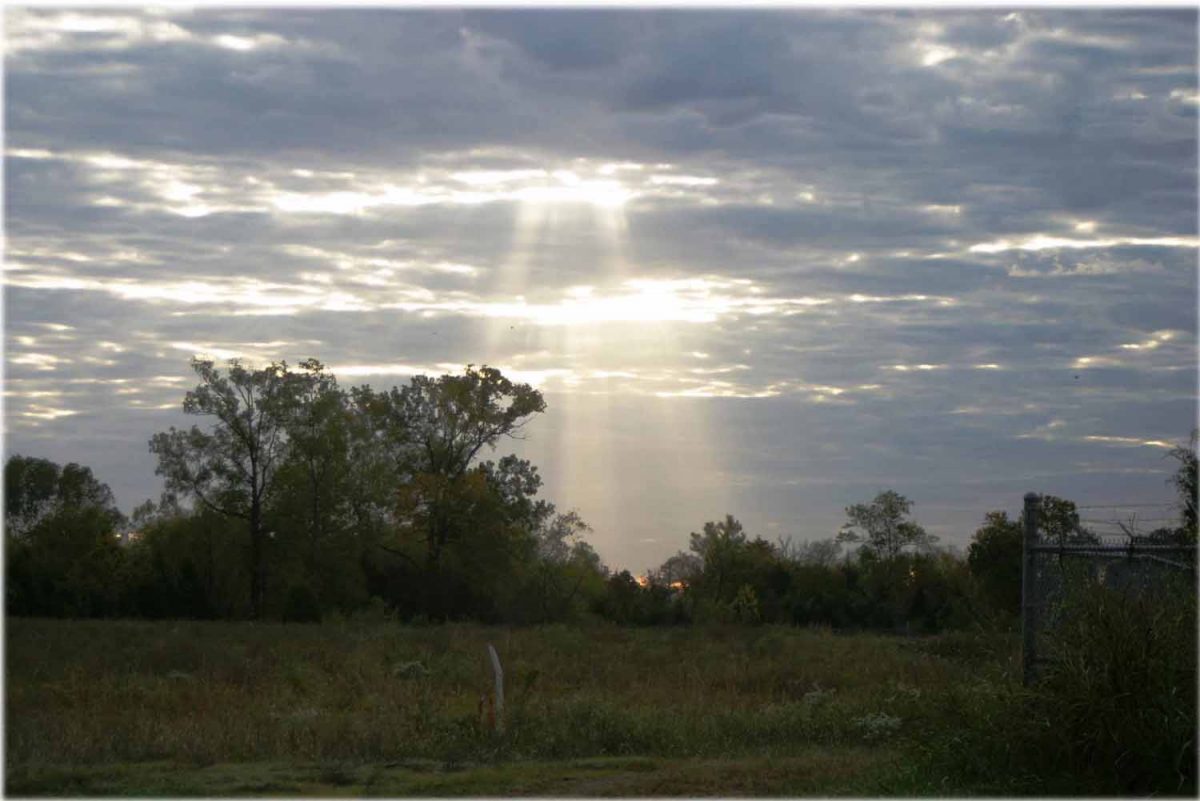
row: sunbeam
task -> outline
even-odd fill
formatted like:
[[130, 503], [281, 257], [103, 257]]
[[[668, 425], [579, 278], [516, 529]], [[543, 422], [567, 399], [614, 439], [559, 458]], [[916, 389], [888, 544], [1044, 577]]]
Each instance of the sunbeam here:
[[[578, 509], [595, 526], [595, 543], [602, 549], [620, 547], [621, 510], [640, 498], [679, 499], [679, 505], [715, 516], [723, 512], [723, 494], [716, 484], [711, 433], [699, 403], [636, 391], [637, 377], [660, 374], [680, 367], [681, 353], [677, 326], [710, 324], [719, 316], [705, 283], [643, 278], [629, 261], [628, 205], [637, 195], [609, 173], [583, 178], [578, 170], [528, 170], [458, 175], [463, 182], [491, 186], [503, 183], [517, 204], [510, 250], [492, 281], [493, 296], [500, 299], [486, 328], [484, 348], [488, 361], [501, 366], [525, 365], [533, 353], [553, 389], [549, 396], [559, 420], [545, 429], [547, 439], [529, 446], [543, 455], [548, 489], [566, 507]], [[657, 469], [647, 472], [625, 462], [626, 452], [650, 453]], [[646, 542], [641, 555], [650, 560], [667, 556], [666, 540], [660, 548]], [[615, 396], [630, 389], [636, 390], [618, 405]], [[636, 472], [644, 477], [636, 486], [627, 479]]]

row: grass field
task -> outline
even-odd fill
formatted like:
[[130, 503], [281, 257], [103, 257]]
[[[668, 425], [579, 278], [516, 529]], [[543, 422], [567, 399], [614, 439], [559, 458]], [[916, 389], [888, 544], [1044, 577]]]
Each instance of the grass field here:
[[[997, 699], [1015, 691], [1019, 649], [1016, 636], [963, 634], [917, 639], [784, 628], [625, 629], [605, 626], [511, 629], [461, 625], [407, 627], [385, 622], [317, 624], [11, 620], [7, 620], [6, 792], [11, 795], [384, 795], [835, 795], [1062, 792], [1028, 777], [972, 777], [944, 759], [961, 731], [1004, 725]], [[507, 705], [503, 734], [480, 725], [479, 696], [492, 686], [486, 644], [494, 643], [505, 666]]]

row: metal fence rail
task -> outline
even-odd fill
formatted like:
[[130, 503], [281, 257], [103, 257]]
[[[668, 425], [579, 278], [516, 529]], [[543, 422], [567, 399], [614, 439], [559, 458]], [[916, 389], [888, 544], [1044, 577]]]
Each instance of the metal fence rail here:
[[[1080, 529], [1071, 537], [1052, 542], [1043, 538], [1039, 514], [1041, 497], [1030, 492], [1024, 498], [1024, 530], [1022, 584], [1022, 639], [1023, 675], [1026, 685], [1035, 680], [1045, 652], [1044, 639], [1054, 624], [1070, 579], [1084, 579], [1105, 586], [1135, 592], [1149, 592], [1183, 571], [1195, 574], [1197, 550], [1195, 545], [1137, 534], [1135, 526], [1112, 521], [1088, 521], [1118, 527], [1120, 534], [1102, 533]], [[1088, 508], [1128, 509], [1148, 505], [1132, 504]], [[1145, 523], [1171, 518], [1141, 518]]]

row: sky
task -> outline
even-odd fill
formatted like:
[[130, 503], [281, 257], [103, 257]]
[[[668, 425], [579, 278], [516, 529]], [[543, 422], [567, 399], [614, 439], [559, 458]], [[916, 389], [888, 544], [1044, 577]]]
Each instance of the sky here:
[[[197, 422], [181, 412], [193, 355], [250, 361], [321, 359], [344, 385], [383, 387], [486, 363], [543, 391], [549, 408], [500, 450], [533, 459], [544, 479], [543, 496], [592, 524], [589, 540], [610, 565], [642, 570], [687, 547], [688, 533], [728, 513], [768, 541], [827, 539], [845, 522], [844, 508], [891, 488], [912, 500], [914, 517], [946, 545], [964, 547], [988, 510], [1018, 511], [1025, 491], [1050, 492], [1086, 505], [1172, 504], [1170, 447], [1186, 439], [1197, 417], [1197, 15], [1194, 9], [761, 10], [66, 9], [9, 9], [5, 13], [4, 154], [4, 450], [91, 466], [126, 511], [162, 490], [146, 441], [156, 432]], [[1172, 515], [1170, 507], [1141, 506], [1091, 512], [1112, 517]]]

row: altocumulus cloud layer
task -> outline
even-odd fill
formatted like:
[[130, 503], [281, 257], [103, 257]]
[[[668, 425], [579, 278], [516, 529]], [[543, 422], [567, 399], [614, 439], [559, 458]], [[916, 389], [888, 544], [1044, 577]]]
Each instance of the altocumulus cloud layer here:
[[344, 382], [384, 386], [485, 361], [544, 389], [551, 407], [515, 448], [541, 465], [550, 498], [585, 515], [604, 557], [640, 569], [684, 546], [687, 532], [728, 511], [764, 536], [829, 537], [845, 506], [891, 487], [915, 500], [917, 517], [946, 542], [964, 544], [986, 510], [1015, 507], [1030, 488], [1094, 504], [1169, 501], [1167, 446], [1187, 436], [1196, 414], [1196, 14], [1192, 11], [723, 12], [609, 11], [119, 11], [39, 9], [6, 14], [5, 426], [8, 450], [90, 463], [127, 508], [159, 491], [145, 439], [185, 418], [179, 410], [193, 353], [251, 361], [321, 357]]

